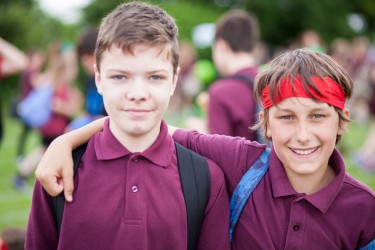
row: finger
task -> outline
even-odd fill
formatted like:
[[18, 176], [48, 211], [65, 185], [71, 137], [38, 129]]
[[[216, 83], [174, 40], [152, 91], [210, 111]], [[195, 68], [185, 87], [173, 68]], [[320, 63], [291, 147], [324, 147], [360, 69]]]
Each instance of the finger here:
[[41, 171], [38, 169], [35, 171], [35, 175], [38, 180], [41, 184], [47, 193], [52, 196], [56, 196], [60, 194], [63, 190], [63, 185], [59, 184], [58, 180], [59, 178], [55, 176], [45, 172]]
[[71, 202], [73, 201], [74, 181], [73, 183], [73, 162], [71, 161], [72, 162], [68, 165], [70, 166], [65, 166], [62, 173], [62, 178], [64, 189], [64, 194], [66, 201]]

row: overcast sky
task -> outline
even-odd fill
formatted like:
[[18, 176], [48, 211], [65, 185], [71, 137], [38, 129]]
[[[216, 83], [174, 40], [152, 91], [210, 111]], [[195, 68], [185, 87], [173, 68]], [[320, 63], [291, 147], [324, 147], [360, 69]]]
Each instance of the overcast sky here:
[[38, 0], [41, 8], [46, 12], [49, 14], [58, 18], [62, 21], [66, 23], [73, 23], [79, 20], [80, 16], [79, 8], [80, 9], [86, 6], [87, 5], [92, 1], [90, 0]]

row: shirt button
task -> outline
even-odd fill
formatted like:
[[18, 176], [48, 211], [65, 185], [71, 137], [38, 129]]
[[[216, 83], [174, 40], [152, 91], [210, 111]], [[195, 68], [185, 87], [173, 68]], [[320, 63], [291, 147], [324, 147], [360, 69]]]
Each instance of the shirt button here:
[[134, 157], [136, 158], [133, 158], [133, 162], [138, 162], [138, 157]]
[[294, 225], [293, 228], [294, 231], [298, 231], [300, 228], [300, 226], [296, 225]]
[[135, 186], [132, 186], [131, 190], [132, 188], [132, 192], [136, 193], [138, 191], [138, 187], [134, 185]]

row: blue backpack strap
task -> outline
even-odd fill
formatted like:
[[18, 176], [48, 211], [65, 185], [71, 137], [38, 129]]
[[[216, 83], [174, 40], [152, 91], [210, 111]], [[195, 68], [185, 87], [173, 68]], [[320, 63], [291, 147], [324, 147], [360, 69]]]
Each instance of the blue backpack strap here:
[[269, 167], [269, 161], [270, 149], [266, 148], [259, 158], [255, 162], [243, 176], [238, 184], [235, 189], [230, 200], [230, 240], [232, 240], [233, 233], [236, 225], [244, 207], [249, 197], [263, 177], [267, 171]]
[[361, 248], [358, 249], [361, 250], [375, 250], [375, 239], [373, 240], [368, 244], [365, 246]]

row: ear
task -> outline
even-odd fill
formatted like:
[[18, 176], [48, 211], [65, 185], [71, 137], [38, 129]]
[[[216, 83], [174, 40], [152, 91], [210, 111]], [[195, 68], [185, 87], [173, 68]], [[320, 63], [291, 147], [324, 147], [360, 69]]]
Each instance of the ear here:
[[220, 38], [218, 38], [215, 42], [214, 46], [220, 51], [227, 50], [229, 47], [228, 43], [224, 40]]
[[177, 85], [179, 73], [180, 73], [180, 67], [177, 67], [175, 75], [173, 77], [172, 87], [170, 95], [172, 96], [173, 95]]
[[[349, 124], [350, 123], [342, 120], [338, 121], [340, 122], [337, 134], [340, 135], [344, 134], [345, 130], [346, 132], [347, 127]], [[350, 117], [350, 112], [348, 108], [344, 108], [343, 111], [343, 115], [344, 113], [345, 118], [349, 119]]]
[[95, 82], [97, 89], [98, 93], [102, 95], [101, 82], [101, 78], [99, 72], [99, 71], [96, 64], [94, 64], [93, 67], [94, 67], [95, 77]]
[[265, 131], [265, 135], [270, 138], [272, 138], [272, 133], [270, 128], [269, 127], [269, 122], [265, 122], [264, 121], [265, 117], [264, 116], [264, 110], [261, 110], [259, 113], [259, 117], [258, 117], [260, 122], [264, 122], [263, 124], [264, 124], [263, 128], [261, 128]]

